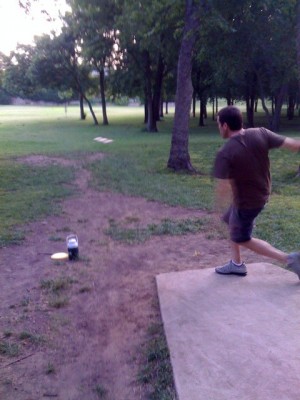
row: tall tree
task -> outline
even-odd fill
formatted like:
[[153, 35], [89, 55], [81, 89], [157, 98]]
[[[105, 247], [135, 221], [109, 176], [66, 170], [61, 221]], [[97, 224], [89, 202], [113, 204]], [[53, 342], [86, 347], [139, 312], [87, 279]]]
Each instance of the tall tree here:
[[[255, 51], [254, 69], [256, 74], [259, 90], [260, 97], [262, 101], [264, 109], [269, 120], [269, 127], [277, 132], [280, 128], [281, 110], [288, 94], [288, 87], [295, 78], [295, 63], [296, 57], [295, 34], [295, 29], [296, 1], [292, 0], [285, 2], [273, 0], [266, 5], [264, 9], [257, 9], [255, 21], [259, 42], [254, 43], [253, 47]], [[267, 106], [266, 100], [268, 97], [274, 100], [274, 111]]]
[[173, 68], [171, 65], [175, 57], [170, 55], [176, 53], [177, 45], [176, 33], [178, 28], [178, 23], [181, 19], [179, 11], [182, 8], [180, 2], [172, 0], [155, 0], [151, 2], [141, 2], [138, 0], [123, 0], [122, 16], [119, 19], [118, 26], [120, 33], [120, 43], [127, 65], [134, 66], [135, 69], [140, 71], [137, 75], [141, 77], [141, 86], [143, 89], [146, 108], [146, 129], [150, 132], [156, 132], [163, 85], [163, 79], [169, 71]]
[[32, 98], [36, 90], [37, 84], [31, 79], [30, 72], [30, 68], [32, 61], [34, 53], [33, 47], [29, 45], [19, 45], [15, 51], [11, 52], [9, 56], [5, 56], [3, 55], [2, 59], [4, 72], [3, 79], [3, 86], [11, 95], [15, 97], [28, 98]]
[[103, 121], [103, 125], [108, 125], [108, 119], [106, 105], [105, 82], [105, 76], [109, 75], [109, 71], [116, 67], [119, 61], [118, 59], [120, 54], [118, 50], [118, 34], [115, 21], [120, 12], [120, 8], [117, 2], [109, 0], [69, 0], [68, 3], [71, 7], [72, 11], [66, 19], [67, 23], [75, 30], [80, 40], [80, 45], [82, 48], [82, 55], [85, 61], [90, 64], [94, 70], [98, 72]]
[[195, 0], [186, 0], [185, 22], [183, 36], [180, 48], [177, 73], [177, 85], [175, 101], [175, 114], [172, 133], [172, 139], [170, 153], [168, 161], [168, 167], [174, 170], [181, 170], [194, 171], [194, 168], [191, 163], [189, 152], [189, 125], [190, 113], [193, 89], [191, 80], [192, 64], [192, 55], [196, 37], [196, 29], [199, 23], [198, 14], [198, 8]]
[[[247, 105], [248, 125], [252, 126], [254, 122], [254, 104], [256, 99], [260, 97], [267, 117], [269, 126], [274, 130], [278, 130], [283, 102], [286, 98], [289, 85], [295, 78], [295, 47], [294, 43], [295, 11], [295, 0], [290, 0], [286, 2], [279, 0], [229, 0], [225, 2], [221, 0], [215, 0], [214, 4], [223, 20], [223, 32], [221, 41], [215, 41], [214, 47], [210, 49], [215, 55], [210, 59], [215, 60], [217, 82], [219, 89], [228, 81], [221, 95], [226, 96], [227, 88], [231, 89], [230, 97], [245, 100]], [[268, 104], [270, 99], [274, 99], [275, 108], [271, 110]], [[219, 26], [214, 24], [210, 29], [214, 30]]]
[[[36, 45], [31, 67], [31, 73], [35, 80], [46, 87], [54, 87], [64, 91], [71, 88], [78, 96], [81, 105], [83, 104], [83, 99], [87, 103], [89, 108], [95, 125], [99, 125], [91, 103], [86, 94], [91, 85], [90, 76], [90, 68], [80, 63], [80, 48], [72, 31], [65, 27], [60, 35], [52, 37], [46, 35], [36, 38]], [[81, 106], [81, 117], [83, 120], [85, 116]]]

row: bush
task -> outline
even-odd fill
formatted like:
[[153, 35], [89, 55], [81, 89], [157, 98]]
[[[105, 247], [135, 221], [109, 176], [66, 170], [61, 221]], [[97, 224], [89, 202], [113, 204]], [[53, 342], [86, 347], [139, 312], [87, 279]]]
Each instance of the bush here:
[[119, 96], [115, 98], [113, 102], [115, 105], [122, 106], [128, 106], [129, 102], [129, 98], [126, 96]]
[[7, 93], [0, 89], [0, 104], [3, 105], [9, 105], [11, 104], [11, 100], [12, 100], [10, 96]]

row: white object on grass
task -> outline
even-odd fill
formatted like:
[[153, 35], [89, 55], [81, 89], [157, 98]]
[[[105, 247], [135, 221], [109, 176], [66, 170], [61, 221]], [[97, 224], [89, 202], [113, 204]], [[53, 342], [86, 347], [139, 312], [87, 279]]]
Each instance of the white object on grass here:
[[67, 260], [68, 258], [68, 253], [62, 252], [58, 252], [60, 253], [55, 253], [51, 255], [51, 259], [54, 260]]
[[113, 141], [112, 139], [108, 139], [103, 137], [98, 137], [94, 138], [95, 141], [100, 142], [105, 144], [113, 142]]

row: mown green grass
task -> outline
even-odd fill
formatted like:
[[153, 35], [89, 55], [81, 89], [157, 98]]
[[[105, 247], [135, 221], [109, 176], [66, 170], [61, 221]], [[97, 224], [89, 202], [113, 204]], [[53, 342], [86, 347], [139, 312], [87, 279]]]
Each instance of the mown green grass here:
[[141, 369], [138, 375], [138, 379], [143, 385], [147, 385], [148, 391], [148, 398], [152, 400], [176, 400], [177, 398], [173, 382], [173, 377], [169, 351], [162, 324], [153, 324], [148, 328], [147, 341], [143, 350], [143, 351], [146, 362]]
[[[34, 154], [55, 155], [77, 160], [92, 152], [101, 152], [107, 155], [104, 159], [88, 165], [93, 175], [93, 186], [99, 190], [117, 191], [129, 195], [139, 196], [173, 205], [179, 205], [190, 208], [212, 210], [214, 185], [211, 172], [216, 151], [222, 144], [215, 122], [208, 118], [204, 128], [198, 128], [198, 118], [191, 120], [189, 147], [192, 163], [199, 173], [193, 175], [180, 173], [176, 174], [166, 168], [169, 153], [172, 127], [172, 113], [158, 124], [159, 133], [146, 133], [143, 127], [143, 107], [110, 107], [108, 111], [110, 126], [94, 126], [90, 117], [85, 121], [80, 121], [78, 107], [69, 107], [66, 114], [64, 107], [21, 107], [1, 106], [0, 111], [0, 246], [23, 239], [22, 226], [28, 222], [59, 211], [59, 203], [62, 198], [71, 194], [74, 171], [71, 167], [53, 166], [42, 167], [17, 163], [16, 157]], [[298, 249], [297, 228], [300, 222], [299, 209], [300, 202], [299, 179], [295, 177], [299, 162], [299, 155], [276, 150], [271, 155], [274, 194], [268, 206], [257, 222], [257, 235], [286, 250]], [[283, 119], [283, 134], [299, 136], [297, 132], [300, 122], [298, 118], [290, 123]], [[93, 140], [97, 135], [114, 139], [110, 145], [98, 143]], [[261, 114], [258, 119], [258, 125], [264, 125], [265, 121]], [[95, 111], [99, 117], [101, 113], [99, 106]]]
[[132, 244], [143, 243], [154, 236], [161, 236], [165, 235], [174, 236], [178, 236], [193, 233], [197, 233], [205, 230], [205, 226], [208, 222], [208, 218], [196, 218], [194, 219], [175, 220], [167, 219], [161, 220], [160, 224], [149, 224], [145, 227], [141, 227], [139, 223], [135, 223], [133, 227], [121, 222], [117, 222], [114, 220], [109, 220], [109, 228], [105, 229], [105, 233], [115, 240], [128, 244]]
[[39, 219], [47, 215], [56, 214], [59, 210], [59, 200], [60, 200], [71, 193], [71, 187], [67, 187], [65, 183], [72, 180], [73, 172], [69, 169], [56, 166], [42, 167], [38, 168], [22, 164], [7, 162], [0, 162], [0, 247], [9, 243], [17, 243], [24, 238], [23, 226], [27, 223]]
[[[78, 107], [69, 107], [66, 114], [63, 107], [10, 107], [0, 106], [0, 246], [20, 242], [26, 233], [24, 227], [29, 222], [60, 211], [60, 201], [74, 192], [73, 182], [75, 170], [64, 166], [42, 166], [20, 163], [17, 157], [35, 154], [60, 156], [75, 160], [81, 160], [87, 154], [95, 152], [107, 153], [105, 159], [86, 165], [93, 173], [93, 186], [98, 190], [109, 190], [194, 209], [213, 210], [214, 183], [211, 174], [215, 153], [222, 144], [215, 123], [208, 119], [204, 128], [197, 128], [197, 119], [191, 120], [190, 139], [190, 153], [192, 162], [199, 174], [172, 173], [166, 167], [169, 154], [172, 128], [172, 114], [159, 123], [159, 133], [150, 134], [144, 131], [142, 108], [110, 107], [108, 111], [110, 125], [94, 127], [90, 118], [86, 121], [80, 121]], [[272, 153], [273, 195], [266, 209], [258, 218], [256, 232], [258, 236], [285, 250], [293, 250], [299, 248], [298, 238], [300, 195], [299, 187], [300, 179], [295, 177], [299, 162], [299, 155], [277, 150]], [[149, 389], [149, 399], [176, 399], [167, 344], [160, 324], [150, 330], [144, 356], [146, 361], [139, 374], [139, 381]], [[116, 239], [129, 243], [142, 241], [154, 235], [176, 235], [196, 232], [203, 229], [210, 229], [209, 225], [197, 220], [164, 221], [140, 229], [138, 220], [132, 221], [134, 228], [130, 227], [130, 220], [123, 226], [121, 221], [112, 221], [107, 233]], [[65, 307], [69, 300], [66, 291], [74, 281], [62, 276], [54, 280], [41, 280], [41, 288], [48, 294], [49, 306], [55, 308]], [[0, 355], [16, 358], [20, 351], [20, 346], [11, 339], [12, 333], [6, 330], [0, 344]], [[291, 123], [283, 122], [283, 133], [296, 136], [300, 123], [299, 119]], [[100, 383], [95, 386], [94, 391], [99, 398], [106, 398], [106, 388]], [[92, 141], [97, 135], [114, 139], [113, 143], [106, 145]], [[30, 332], [25, 331], [20, 334], [19, 340], [40, 341]], [[45, 370], [47, 374], [55, 373], [55, 366], [49, 362]], [[92, 290], [87, 286], [81, 286], [79, 294]], [[30, 299], [23, 299], [22, 306], [27, 306]], [[63, 226], [61, 233], [69, 229]], [[265, 125], [261, 116], [260, 125]], [[98, 107], [96, 115], [101, 115]], [[50, 240], [57, 240], [54, 235]]]

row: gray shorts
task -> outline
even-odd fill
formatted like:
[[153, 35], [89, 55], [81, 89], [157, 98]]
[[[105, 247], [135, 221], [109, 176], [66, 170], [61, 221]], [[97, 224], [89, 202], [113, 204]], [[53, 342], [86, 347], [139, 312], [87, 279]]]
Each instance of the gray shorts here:
[[255, 209], [238, 209], [234, 206], [230, 206], [226, 213], [223, 216], [222, 220], [229, 225], [230, 237], [233, 242], [238, 243], [248, 242], [251, 238], [255, 219], [258, 215], [263, 209], [263, 207]]

